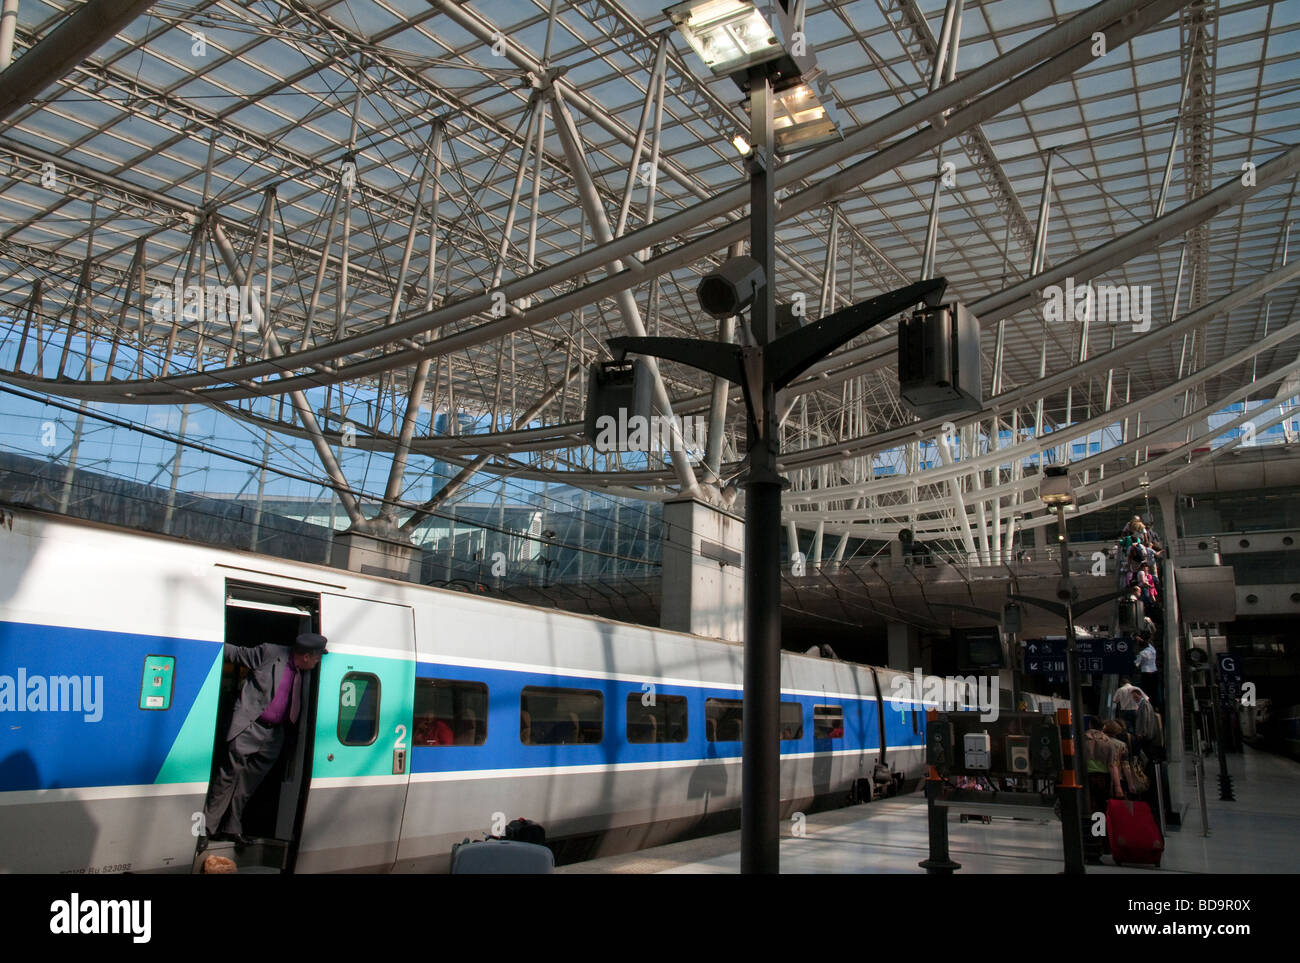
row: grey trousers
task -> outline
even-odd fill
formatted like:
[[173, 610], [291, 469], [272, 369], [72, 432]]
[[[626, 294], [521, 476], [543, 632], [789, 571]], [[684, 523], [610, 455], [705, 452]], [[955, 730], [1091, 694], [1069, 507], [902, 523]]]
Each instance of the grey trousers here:
[[220, 772], [210, 785], [204, 812], [206, 834], [211, 835], [218, 833], [242, 834], [241, 817], [246, 804], [277, 760], [284, 743], [284, 734], [282, 726], [269, 726], [254, 720], [247, 728], [228, 743], [228, 754]]

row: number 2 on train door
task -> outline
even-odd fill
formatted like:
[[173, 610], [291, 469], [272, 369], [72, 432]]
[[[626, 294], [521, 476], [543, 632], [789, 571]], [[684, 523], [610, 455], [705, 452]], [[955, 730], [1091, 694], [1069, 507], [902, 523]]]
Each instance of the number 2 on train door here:
[[394, 744], [393, 767], [393, 774], [397, 775], [405, 773], [407, 749], [406, 743], [407, 727], [403, 724], [398, 724], [395, 728], [396, 738]]

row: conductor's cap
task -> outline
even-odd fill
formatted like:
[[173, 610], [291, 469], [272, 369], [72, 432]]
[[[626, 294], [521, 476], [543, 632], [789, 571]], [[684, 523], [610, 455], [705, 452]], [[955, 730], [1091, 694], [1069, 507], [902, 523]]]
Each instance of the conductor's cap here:
[[303, 633], [298, 635], [295, 641], [295, 648], [300, 651], [319, 653], [323, 653], [326, 651], [327, 639], [322, 635], [315, 633]]

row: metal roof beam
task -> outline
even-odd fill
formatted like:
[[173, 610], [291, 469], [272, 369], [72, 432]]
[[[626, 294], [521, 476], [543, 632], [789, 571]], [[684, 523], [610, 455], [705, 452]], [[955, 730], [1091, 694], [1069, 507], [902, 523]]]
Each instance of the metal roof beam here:
[[153, 5], [154, 0], [89, 0], [47, 34], [16, 61], [0, 72], [0, 127], [16, 111], [39, 96], [48, 87], [63, 77], [129, 23]]

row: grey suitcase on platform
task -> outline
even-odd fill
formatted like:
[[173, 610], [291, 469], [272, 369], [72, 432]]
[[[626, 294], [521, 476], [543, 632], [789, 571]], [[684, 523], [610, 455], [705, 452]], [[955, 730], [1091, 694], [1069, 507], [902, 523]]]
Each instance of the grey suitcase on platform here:
[[508, 874], [513, 875], [536, 874], [552, 874], [554, 869], [554, 856], [550, 849], [544, 846], [515, 840], [497, 839], [488, 839], [476, 842], [463, 842], [453, 847], [451, 863], [451, 874]]

